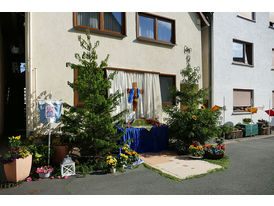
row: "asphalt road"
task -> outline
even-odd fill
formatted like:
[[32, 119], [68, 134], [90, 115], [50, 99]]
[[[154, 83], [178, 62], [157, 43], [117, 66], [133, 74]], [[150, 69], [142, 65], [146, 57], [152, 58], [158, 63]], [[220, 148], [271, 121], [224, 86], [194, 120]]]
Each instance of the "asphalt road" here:
[[203, 177], [187, 180], [180, 182], [174, 182], [142, 166], [134, 170], [127, 171], [126, 173], [121, 173], [102, 175], [88, 175], [84, 178], [79, 178], [71, 177], [66, 180], [45, 180], [33, 182], [26, 182], [15, 188], [0, 190], [0, 194], [4, 195], [15, 194], [19, 195], [24, 194], [37, 194], [42, 195], [46, 194], [57, 195], [73, 194], [90, 195], [94, 194], [111, 195], [123, 195], [127, 194], [136, 195], [174, 195], [178, 194], [199, 195], [253, 195], [266, 194], [274, 195], [274, 137], [262, 139], [251, 139], [247, 141], [227, 144], [227, 154], [230, 158], [230, 166], [227, 170], [207, 175]]

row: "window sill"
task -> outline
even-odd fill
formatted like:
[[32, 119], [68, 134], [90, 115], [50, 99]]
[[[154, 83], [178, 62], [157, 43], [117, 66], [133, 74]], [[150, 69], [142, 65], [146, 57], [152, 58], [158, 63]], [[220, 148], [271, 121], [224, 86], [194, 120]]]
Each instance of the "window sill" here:
[[79, 27], [75, 26], [74, 29], [81, 31], [85, 31], [88, 30], [92, 33], [99, 34], [107, 35], [121, 38], [127, 37], [127, 35], [117, 33], [109, 31], [94, 30], [94, 29], [89, 28]]
[[137, 40], [148, 42], [152, 42], [153, 43], [165, 45], [173, 47], [174, 46], [176, 46], [176, 44], [162, 41], [149, 39], [141, 37], [137, 37]]
[[251, 19], [244, 17], [243, 17], [239, 15], [236, 16], [238, 17], [245, 20], [255, 23], [256, 23], [256, 20]]
[[254, 65], [247, 64], [233, 61], [232, 64], [235, 65], [245, 66], [250, 67], [254, 67]]
[[250, 115], [252, 113], [250, 112], [232, 112], [232, 115]]

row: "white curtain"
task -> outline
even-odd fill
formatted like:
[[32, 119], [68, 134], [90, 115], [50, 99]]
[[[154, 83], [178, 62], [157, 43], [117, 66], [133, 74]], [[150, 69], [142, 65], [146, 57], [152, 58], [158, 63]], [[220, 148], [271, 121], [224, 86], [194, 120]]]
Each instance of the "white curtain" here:
[[85, 26], [93, 28], [99, 28], [99, 12], [78, 12], [77, 23], [79, 25]]
[[[121, 99], [121, 103], [113, 113], [113, 115], [117, 114], [125, 109], [129, 109], [129, 114], [125, 118], [126, 120], [130, 120], [132, 116], [133, 108], [132, 103], [129, 103], [128, 100], [129, 95], [127, 92], [127, 88], [132, 89], [132, 82], [137, 82], [137, 87], [143, 90], [143, 94], [140, 93], [137, 106], [136, 118], [140, 118], [140, 117], [157, 119], [162, 122], [162, 107], [161, 92], [160, 87], [159, 74], [146, 73], [134, 72], [118, 71], [117, 76], [116, 74], [112, 82], [112, 86], [109, 93], [112, 94], [119, 90], [119, 92], [124, 94]], [[114, 72], [113, 70], [107, 70], [107, 75], [108, 75]]]

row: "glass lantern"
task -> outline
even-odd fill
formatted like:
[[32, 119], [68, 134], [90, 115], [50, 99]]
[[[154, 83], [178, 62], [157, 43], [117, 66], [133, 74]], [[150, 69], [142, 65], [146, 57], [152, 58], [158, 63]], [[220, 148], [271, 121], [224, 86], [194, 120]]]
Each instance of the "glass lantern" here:
[[75, 163], [76, 162], [72, 161], [71, 156], [70, 158], [68, 154], [65, 159], [64, 157], [63, 163], [62, 161], [61, 166], [61, 173], [62, 177], [67, 176], [75, 175]]

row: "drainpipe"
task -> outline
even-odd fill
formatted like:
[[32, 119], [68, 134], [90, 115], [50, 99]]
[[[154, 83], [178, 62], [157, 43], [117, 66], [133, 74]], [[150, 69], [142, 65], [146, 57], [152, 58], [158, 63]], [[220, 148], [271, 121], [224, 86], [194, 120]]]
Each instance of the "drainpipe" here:
[[210, 92], [209, 96], [210, 108], [213, 107], [213, 85], [212, 78], [213, 80], [212, 74], [213, 76], [212, 70], [213, 72], [212, 65], [212, 57], [213, 59], [212, 52], [212, 38], [213, 22], [213, 13], [212, 13], [209, 18], [210, 18], [210, 22], [209, 35], [209, 84]]
[[[33, 129], [34, 125], [33, 124], [34, 120], [33, 109], [33, 99], [32, 95], [33, 87], [32, 83], [33, 79], [32, 74], [32, 30], [32, 13], [30, 12], [26, 12], [25, 15], [25, 39], [26, 43], [27, 43], [25, 52], [26, 54], [26, 61], [27, 65], [26, 74], [26, 81], [27, 93], [26, 98], [27, 96], [26, 115], [26, 135], [28, 136]], [[26, 28], [27, 26], [27, 30]]]

